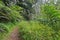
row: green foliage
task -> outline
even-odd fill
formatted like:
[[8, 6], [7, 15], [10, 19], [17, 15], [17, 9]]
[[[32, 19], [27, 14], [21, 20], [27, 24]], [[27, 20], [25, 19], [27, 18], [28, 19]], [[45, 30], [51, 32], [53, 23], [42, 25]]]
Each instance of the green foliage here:
[[6, 27], [7, 26], [1, 23], [0, 24], [0, 33], [8, 33], [8, 28]]
[[[16, 5], [12, 5], [10, 8], [12, 10], [16, 13], [15, 15], [17, 16], [17, 19], [21, 20], [24, 19], [23, 16], [21, 14], [23, 14], [23, 10], [24, 10], [22, 7]], [[16, 17], [15, 18], [16, 18]]]
[[23, 40], [54, 40], [54, 39], [53, 36], [54, 38], [54, 33], [55, 33], [53, 29], [50, 27], [46, 25], [45, 27], [43, 24], [39, 24], [39, 22], [34, 21], [26, 22], [28, 21], [24, 21], [22, 22], [21, 22], [19, 26], [20, 26], [20, 31], [19, 29], [20, 34], [20, 38], [21, 36]]
[[[56, 5], [45, 5], [43, 6], [42, 7], [42, 11], [43, 17], [40, 17], [44, 20], [46, 20], [46, 21], [42, 23], [44, 23], [48, 25], [54, 29], [56, 31], [60, 30], [60, 26], [59, 28], [60, 24], [59, 26], [60, 22], [60, 10], [57, 10], [55, 6]], [[45, 22], [46, 22], [47, 23], [45, 23]]]
[[0, 23], [0, 40], [5, 40], [5, 37], [7, 37], [12, 29], [13, 29], [14, 25], [13, 23]]
[[[23, 40], [60, 40], [60, 10], [59, 10], [59, 6], [56, 6], [56, 5], [51, 4], [49, 5], [49, 4], [46, 4], [42, 6], [40, 10], [41, 10], [40, 16], [38, 16], [38, 18], [36, 16], [37, 20], [39, 20], [40, 22], [38, 22], [35, 20], [35, 21], [22, 21], [22, 22], [20, 22], [19, 27], [20, 27], [19, 34], [21, 34], [19, 35]], [[5, 38], [6, 34], [10, 33], [11, 29], [12, 29], [14, 24], [16, 25], [18, 21], [20, 21], [22, 19], [26, 18], [30, 20], [29, 18], [32, 18], [32, 15], [35, 15], [31, 13], [35, 13], [35, 11], [33, 11], [35, 9], [31, 7], [33, 3], [33, 4], [37, 2], [37, 0], [26, 0], [25, 2], [26, 2], [27, 5], [25, 6], [25, 4], [24, 5], [21, 5], [21, 2], [19, 2], [20, 6], [12, 4], [11, 6], [8, 7], [8, 6], [5, 6], [4, 3], [2, 2], [2, 0], [0, 0], [0, 40], [2, 40], [4, 36]], [[23, 6], [23, 7], [20, 7], [20, 6]], [[7, 3], [9, 3], [8, 1]], [[25, 9], [27, 9], [25, 10]], [[25, 17], [23, 18], [23, 17]], [[23, 4], [23, 3], [22, 4]], [[58, 7], [58, 8], [57, 7]], [[37, 10], [36, 10], [37, 11]], [[28, 18], [27, 18], [28, 17]], [[2, 36], [2, 37], [1, 37]]]
[[14, 25], [15, 27], [17, 23], [17, 22], [21, 20], [22, 19], [23, 19], [21, 15], [21, 13], [23, 9], [20, 7], [16, 5], [17, 6], [14, 5], [10, 7], [5, 6], [3, 2], [1, 0], [0, 3], [0, 40], [5, 40], [5, 37], [9, 36], [10, 31], [12, 31]]
[[33, 4], [37, 2], [37, 0], [26, 0], [30, 3]]
[[[13, 22], [13, 21], [17, 21], [20, 20], [22, 16], [20, 15], [20, 12], [21, 12], [21, 8], [18, 7], [18, 6], [15, 6], [15, 8], [14, 7], [10, 8], [3, 5], [2, 4], [0, 4], [0, 22], [9, 22], [10, 21], [10, 22], [12, 21]], [[16, 12], [17, 8], [19, 8], [19, 10], [20, 12], [17, 11]], [[15, 10], [14, 10], [15, 9]]]

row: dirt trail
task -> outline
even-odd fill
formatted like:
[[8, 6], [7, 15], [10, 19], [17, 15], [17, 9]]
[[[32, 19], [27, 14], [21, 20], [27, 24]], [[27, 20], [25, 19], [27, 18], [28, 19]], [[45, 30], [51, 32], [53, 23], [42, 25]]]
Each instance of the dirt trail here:
[[8, 38], [6, 39], [9, 40], [21, 40], [17, 37], [19, 36], [18, 32], [19, 28], [17, 27], [15, 27], [12, 31]]

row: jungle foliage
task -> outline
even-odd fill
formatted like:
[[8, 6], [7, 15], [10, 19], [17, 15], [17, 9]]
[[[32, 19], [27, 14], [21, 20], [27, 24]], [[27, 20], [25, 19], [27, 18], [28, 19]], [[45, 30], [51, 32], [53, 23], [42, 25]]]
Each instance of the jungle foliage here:
[[[17, 24], [19, 28], [19, 37], [23, 40], [60, 40], [60, 7], [59, 0], [55, 3], [54, 0], [50, 0], [46, 1], [46, 0], [44, 2], [44, 4], [42, 0], [0, 0], [0, 40], [5, 40], [5, 37], [9, 36], [9, 34]], [[39, 7], [39, 8], [36, 7], [40, 6]], [[39, 13], [38, 11], [39, 9]]]

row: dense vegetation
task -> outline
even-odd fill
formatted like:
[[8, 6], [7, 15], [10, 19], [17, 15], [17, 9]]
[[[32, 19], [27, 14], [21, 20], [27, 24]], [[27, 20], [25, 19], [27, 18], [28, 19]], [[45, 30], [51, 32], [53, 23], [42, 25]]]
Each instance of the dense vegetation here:
[[14, 29], [12, 28], [16, 27], [16, 24], [19, 28], [19, 37], [23, 40], [60, 40], [60, 6], [59, 2], [60, 2], [59, 0], [55, 1], [57, 0], [52, 1], [54, 0], [50, 0], [46, 1], [46, 0], [44, 2], [41, 0], [0, 0], [0, 40], [5, 40], [6, 37], [10, 35], [8, 34]]

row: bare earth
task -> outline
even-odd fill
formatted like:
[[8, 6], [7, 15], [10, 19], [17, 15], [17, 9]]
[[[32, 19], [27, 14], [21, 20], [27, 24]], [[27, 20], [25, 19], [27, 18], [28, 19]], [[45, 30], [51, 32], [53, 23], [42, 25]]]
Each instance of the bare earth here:
[[17, 37], [19, 36], [18, 32], [19, 28], [17, 27], [15, 27], [7, 39], [8, 40], [21, 40]]

